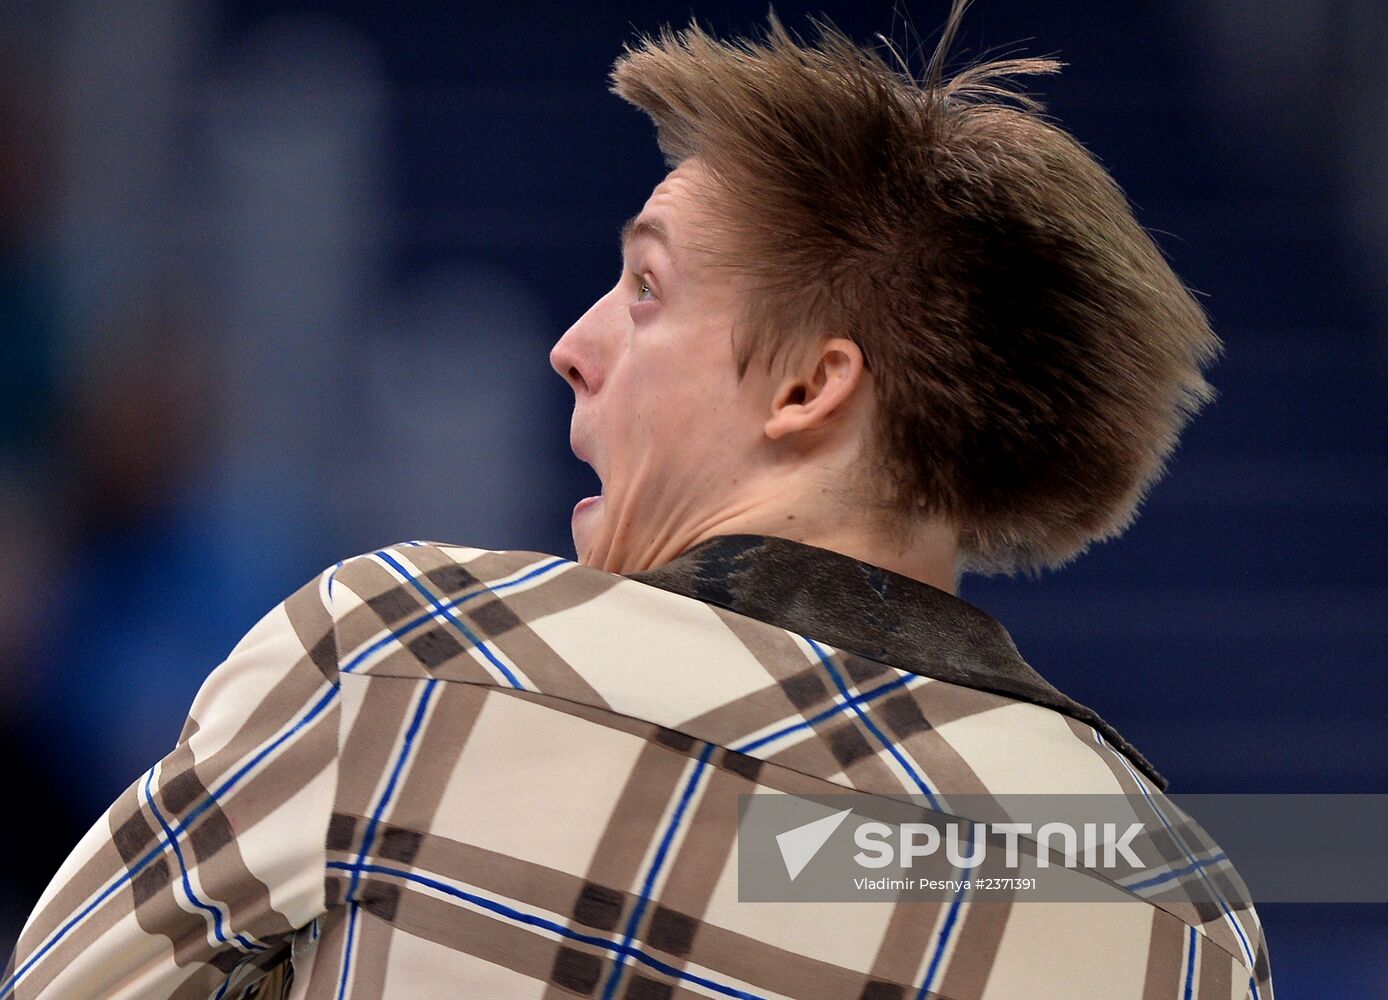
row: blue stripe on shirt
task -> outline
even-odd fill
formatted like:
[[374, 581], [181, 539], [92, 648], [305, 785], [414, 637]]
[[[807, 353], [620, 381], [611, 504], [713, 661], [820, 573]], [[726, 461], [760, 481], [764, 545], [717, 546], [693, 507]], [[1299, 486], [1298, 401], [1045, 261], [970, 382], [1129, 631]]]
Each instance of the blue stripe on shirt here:
[[1194, 977], [1198, 940], [1197, 929], [1193, 926], [1188, 926], [1187, 959], [1184, 975], [1185, 979], [1185, 985], [1183, 993], [1183, 1000], [1192, 1000], [1194, 987]]
[[625, 958], [630, 948], [645, 909], [654, 890], [655, 881], [665, 861], [668, 851], [699, 781], [716, 746], [712, 743], [706, 743], [686, 783], [675, 811], [665, 831], [642, 886], [640, 895], [629, 919], [623, 939], [614, 961], [614, 967], [602, 996], [604, 1000], [610, 1000], [614, 996], [624, 968]]
[[357, 896], [361, 875], [361, 866], [372, 847], [376, 831], [387, 807], [392, 799], [401, 774], [409, 758], [435, 690], [440, 682], [432, 678], [424, 686], [385, 787], [366, 827], [357, 857], [357, 867], [354, 871], [345, 898], [350, 907], [350, 916], [337, 998], [342, 1000], [350, 975], [355, 933], [359, 912]]
[[927, 799], [931, 809], [939, 810], [939, 804], [934, 793], [924, 778], [901, 752], [894, 742], [890, 740], [886, 736], [852, 698], [844, 681], [838, 670], [834, 666], [828, 653], [814, 640], [807, 637], [802, 637], [812, 648], [837, 686], [841, 694], [865, 726], [894, 757]]
[[[374, 654], [384, 648], [403, 639], [407, 635], [426, 624], [438, 620], [440, 612], [431, 610], [409, 621], [404, 625], [392, 631], [352, 657], [341, 666], [341, 673], [352, 673]], [[566, 563], [564, 559], [556, 559], [526, 573], [522, 576], [502, 584], [491, 586], [484, 585], [478, 589], [451, 600], [440, 602], [438, 607], [444, 611], [453, 609], [485, 595], [497, 593], [528, 581]]]
[[[929, 995], [956, 925], [965, 890], [964, 868], [958, 869], [960, 878], [942, 926], [933, 945], [934, 950], [915, 1000], [925, 1000]], [[973, 843], [973, 827], [971, 823], [969, 838]]]
[[914, 681], [923, 680], [919, 675], [907, 674], [894, 680], [854, 696], [846, 701], [837, 701], [830, 707], [809, 718], [787, 726], [763, 737], [729, 748], [741, 753], [747, 753], [799, 731], [807, 729], [827, 719], [840, 714], [854, 706], [868, 703], [893, 691], [905, 687]]
[[635, 945], [625, 947], [607, 938], [575, 931], [566, 925], [518, 910], [508, 905], [456, 887], [437, 878], [411, 871], [373, 864], [355, 865], [343, 862], [329, 862], [327, 868], [350, 872], [358, 868], [369, 873], [391, 876], [429, 888], [519, 924], [549, 932], [563, 939], [589, 945], [607, 952], [622, 952], [638, 962], [679, 981], [688, 982], [725, 996], [746, 1000], [766, 1000], [760, 995], [748, 992], [671, 965], [651, 955]]
[[1136, 891], [1150, 888], [1175, 878], [1181, 878], [1197, 869], [1217, 864], [1228, 859], [1226, 855], [1221, 851], [1204, 860], [1197, 860], [1189, 864], [1160, 874], [1141, 881], [1130, 883], [1120, 883], [1122, 887], [1131, 891]]
[[[168, 839], [180, 869], [181, 879], [185, 894], [194, 905], [212, 915], [214, 935], [219, 942], [227, 943], [227, 938], [222, 927], [222, 915], [220, 907], [206, 903], [198, 898], [192, 887], [189, 873], [181, 850], [167, 821], [155, 801], [151, 786], [155, 768], [151, 767], [145, 777], [144, 787], [145, 797], [150, 808]], [[248, 951], [264, 950], [264, 945], [247, 940], [244, 936], [238, 933], [235, 937], [238, 943]]]
[[[1115, 755], [1137, 785], [1142, 794], [1186, 857], [1220, 906], [1227, 921], [1232, 927], [1250, 967], [1256, 964], [1251, 948], [1241, 925], [1218, 890], [1199, 865], [1184, 840], [1177, 832], [1132, 766], [1124, 755], [1107, 743], [1095, 727], [1090, 727], [1097, 742]], [[1251, 978], [1252, 1000], [1260, 1000], [1260, 992]]]
[[456, 628], [468, 639], [469, 643], [477, 647], [487, 659], [503, 676], [512, 687], [521, 690], [527, 690], [507, 666], [496, 656], [482, 639], [476, 635], [446, 607], [441, 603], [440, 599], [421, 583], [416, 575], [412, 574], [386, 550], [380, 550], [374, 554], [393, 568], [425, 598], [435, 610], [437, 614]]

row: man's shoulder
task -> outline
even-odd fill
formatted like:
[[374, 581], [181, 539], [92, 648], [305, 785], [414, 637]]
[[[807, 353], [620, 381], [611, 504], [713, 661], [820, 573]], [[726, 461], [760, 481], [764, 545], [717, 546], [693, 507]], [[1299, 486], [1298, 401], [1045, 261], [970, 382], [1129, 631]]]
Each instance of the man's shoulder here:
[[[652, 664], [651, 651], [681, 649], [693, 655], [694, 648], [710, 642], [720, 652], [731, 652], [728, 633], [711, 605], [550, 553], [516, 549], [494, 549], [437, 541], [403, 541], [353, 556], [324, 571], [314, 583], [334, 619], [342, 672], [379, 674], [407, 666], [447, 679], [493, 681], [506, 686], [544, 690], [544, 684], [517, 684], [528, 664], [564, 662], [570, 667], [600, 659], [614, 659], [614, 667], [641, 658], [651, 670], [670, 663], [667, 656]], [[475, 676], [474, 665], [484, 669], [484, 677]]]
[[649, 614], [654, 604], [674, 608], [696, 605], [710, 607], [708, 602], [628, 576], [601, 570], [552, 553], [521, 549], [493, 549], [443, 541], [416, 540], [399, 542], [351, 556], [324, 570], [315, 581], [339, 617], [365, 605], [379, 614], [385, 624], [392, 624], [413, 611], [438, 615], [478, 603], [502, 602], [527, 613], [521, 618], [553, 616], [583, 607], [595, 598], [614, 592], [613, 599], [602, 603], [605, 612], [624, 602], [633, 614]]
[[[342, 618], [362, 607], [370, 608], [387, 627], [420, 614], [446, 618], [451, 611], [475, 613], [475, 606], [490, 607], [501, 601], [538, 615], [559, 613], [570, 606], [557, 601], [561, 593], [581, 603], [583, 598], [597, 596], [621, 584], [642, 590], [652, 589], [618, 575], [582, 565], [566, 557], [541, 551], [518, 549], [496, 549], [440, 541], [414, 540], [398, 542], [343, 559], [319, 575], [321, 584], [336, 616]], [[530, 600], [516, 600], [523, 595], [532, 595]], [[535, 599], [542, 592], [548, 600]]]
[[[498, 617], [514, 595], [543, 589], [548, 595], [575, 590], [583, 579], [589, 582], [588, 590], [597, 591], [607, 582], [594, 579], [592, 571], [564, 557], [539, 551], [494, 549], [439, 541], [414, 540], [397, 542], [343, 559], [321, 573], [315, 583], [338, 628], [340, 649], [345, 653], [356, 640], [381, 633], [399, 640], [431, 623], [455, 625], [455, 631], [469, 632], [465, 623], [480, 617], [483, 625]], [[489, 633], [502, 623], [494, 622], [481, 633]], [[473, 642], [489, 637], [473, 632]]]
[[356, 581], [373, 576], [373, 568], [385, 569], [400, 580], [422, 580], [450, 590], [459, 582], [474, 582], [506, 576], [513, 568], [545, 562], [552, 562], [573, 566], [578, 565], [558, 555], [530, 550], [494, 549], [461, 543], [430, 540], [407, 540], [364, 551], [339, 561], [326, 572], [331, 579]]

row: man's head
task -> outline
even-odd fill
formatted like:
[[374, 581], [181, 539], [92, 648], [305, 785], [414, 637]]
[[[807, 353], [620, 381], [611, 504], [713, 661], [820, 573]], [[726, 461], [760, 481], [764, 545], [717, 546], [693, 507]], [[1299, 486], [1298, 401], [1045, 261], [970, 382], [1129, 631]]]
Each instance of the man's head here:
[[575, 514], [575, 538], [582, 561], [623, 572], [668, 559], [702, 537], [735, 529], [780, 534], [772, 519], [859, 517], [881, 533], [907, 537], [923, 524], [947, 525], [957, 540], [960, 568], [983, 572], [1034, 570], [1067, 562], [1095, 540], [1121, 534], [1162, 469], [1187, 419], [1214, 394], [1200, 372], [1220, 348], [1201, 310], [1171, 271], [1108, 175], [1076, 142], [998, 84], [1007, 75], [1055, 71], [1057, 64], [1037, 59], [978, 65], [944, 82], [939, 68], [963, 5], [957, 3], [936, 56], [919, 83], [830, 29], [812, 46], [795, 41], [774, 19], [764, 42], [718, 42], [696, 28], [641, 41], [613, 67], [613, 90], [651, 115], [672, 170], [628, 230], [624, 277], [556, 344], [551, 361], [576, 389], [573, 444], [603, 477], [604, 497]]
[[580, 502], [572, 524], [580, 560], [618, 572], [656, 566], [706, 536], [736, 529], [767, 531], [771, 505], [793, 500], [793, 509], [780, 516], [809, 518], [808, 504], [839, 506], [851, 495], [833, 481], [856, 462], [872, 414], [860, 349], [848, 339], [829, 336], [809, 340], [797, 364], [778, 378], [763, 370], [738, 372], [732, 338], [749, 292], [734, 270], [717, 267], [717, 258], [699, 245], [715, 225], [703, 208], [714, 199], [707, 174], [698, 158], [686, 158], [673, 169], [622, 231], [623, 272], [616, 285], [575, 322], [551, 352], [551, 361], [576, 392], [570, 440], [576, 453], [595, 468], [603, 482], [603, 495]]

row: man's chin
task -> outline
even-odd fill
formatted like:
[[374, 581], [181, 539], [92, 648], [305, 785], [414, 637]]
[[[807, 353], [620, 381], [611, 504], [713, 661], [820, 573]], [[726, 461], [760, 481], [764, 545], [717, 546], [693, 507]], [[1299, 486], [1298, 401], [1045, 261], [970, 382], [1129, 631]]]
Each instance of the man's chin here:
[[576, 505], [571, 516], [571, 529], [578, 561], [584, 565], [595, 565], [594, 557], [602, 555], [594, 551], [591, 540], [598, 536], [603, 504], [603, 496], [582, 498]]

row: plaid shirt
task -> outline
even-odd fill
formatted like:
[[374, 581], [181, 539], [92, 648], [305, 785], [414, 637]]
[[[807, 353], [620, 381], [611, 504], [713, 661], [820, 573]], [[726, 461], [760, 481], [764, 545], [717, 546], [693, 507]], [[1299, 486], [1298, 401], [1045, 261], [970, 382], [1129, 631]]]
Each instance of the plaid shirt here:
[[[261, 619], [203, 683], [176, 748], [131, 785], [77, 846], [30, 916], [0, 984], [0, 999], [109, 997], [292, 998], [568, 997], [1079, 998], [1272, 998], [1260, 923], [1226, 863], [1213, 906], [1158, 895], [1122, 903], [979, 903], [963, 892], [941, 902], [739, 903], [737, 892], [737, 804], [742, 794], [1121, 792], [1161, 798], [1162, 778], [1102, 720], [1049, 686], [1024, 663], [1003, 628], [972, 605], [940, 590], [829, 551], [781, 539], [745, 535], [711, 538], [660, 569], [621, 577], [543, 554], [409, 542], [351, 559], [321, 573]], [[1178, 883], [1206, 877], [1213, 844], [1198, 844], [1205, 857], [1160, 876]]]

